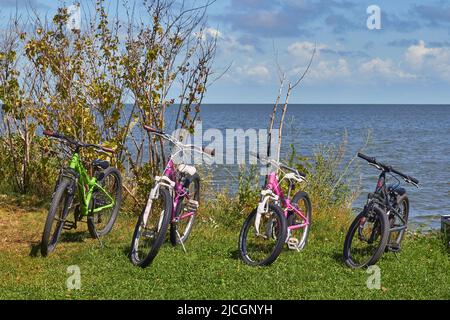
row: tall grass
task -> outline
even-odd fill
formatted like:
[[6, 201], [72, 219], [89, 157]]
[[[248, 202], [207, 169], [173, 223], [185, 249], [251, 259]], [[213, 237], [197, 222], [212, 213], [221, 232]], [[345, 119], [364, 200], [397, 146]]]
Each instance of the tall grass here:
[[[320, 147], [314, 154], [312, 158], [307, 160], [310, 164], [311, 168], [307, 173], [307, 182], [304, 189], [310, 196], [313, 206], [313, 220], [316, 226], [322, 231], [327, 233], [333, 230], [342, 230], [347, 228], [351, 217], [351, 206], [357, 194], [349, 187], [351, 181], [356, 175], [355, 171], [345, 172], [344, 168], [349, 167], [349, 162], [344, 163], [345, 146], [344, 141], [340, 146], [330, 145]], [[301, 162], [299, 166], [306, 167]]]
[[203, 198], [201, 215], [207, 221], [223, 226], [234, 229], [242, 226], [242, 220], [255, 206], [258, 202], [261, 188], [259, 170], [258, 166], [253, 165], [249, 166], [240, 166], [239, 170], [236, 176], [230, 174], [237, 186], [235, 194], [230, 191], [230, 185], [227, 185], [218, 190], [212, 187], [213, 176], [211, 172], [202, 178], [202, 190]]

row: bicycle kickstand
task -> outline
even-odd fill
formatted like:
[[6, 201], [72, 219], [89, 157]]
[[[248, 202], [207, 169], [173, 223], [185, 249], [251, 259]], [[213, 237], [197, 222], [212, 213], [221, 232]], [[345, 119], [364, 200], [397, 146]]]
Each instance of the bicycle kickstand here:
[[99, 242], [100, 244], [100, 248], [102, 248], [103, 250], [104, 247], [100, 237], [98, 235], [97, 231], [95, 231], [96, 237], [96, 238]]
[[177, 229], [176, 232], [176, 233], [182, 246], [184, 252], [187, 253], [187, 251], [184, 244], [183, 240], [182, 240], [180, 235]]

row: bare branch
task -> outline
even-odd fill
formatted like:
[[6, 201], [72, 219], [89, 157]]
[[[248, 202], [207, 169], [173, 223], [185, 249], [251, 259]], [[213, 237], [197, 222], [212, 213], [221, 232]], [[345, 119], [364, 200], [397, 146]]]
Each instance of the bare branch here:
[[296, 81], [292, 87], [293, 90], [296, 86], [297, 87], [307, 74], [308, 73], [313, 61], [314, 57], [316, 53], [317, 43], [315, 42], [313, 51], [310, 58], [309, 62], [306, 69], [305, 70], [298, 80]]

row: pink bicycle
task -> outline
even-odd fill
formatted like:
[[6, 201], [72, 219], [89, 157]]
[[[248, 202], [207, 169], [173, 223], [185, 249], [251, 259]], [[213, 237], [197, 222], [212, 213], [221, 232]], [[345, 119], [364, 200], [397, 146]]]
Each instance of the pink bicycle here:
[[170, 240], [173, 246], [180, 244], [186, 252], [185, 243], [191, 231], [199, 205], [200, 193], [200, 179], [195, 167], [181, 163], [176, 165], [174, 161], [175, 157], [188, 150], [212, 156], [214, 155], [214, 151], [192, 145], [185, 145], [173, 137], [163, 132], [144, 125], [146, 130], [163, 138], [173, 144], [174, 148], [162, 176], [155, 177], [155, 184], [150, 193], [146, 205], [141, 214], [136, 225], [132, 241], [130, 258], [133, 264], [145, 268], [153, 261], [165, 239], [169, 224], [170, 224]]
[[[275, 261], [281, 252], [285, 243], [292, 250], [301, 251], [306, 245], [308, 236], [311, 225], [312, 205], [308, 195], [305, 191], [298, 191], [291, 200], [290, 195], [296, 184], [305, 181], [305, 175], [301, 173], [297, 170], [272, 159], [262, 158], [258, 155], [254, 155], [262, 162], [271, 167], [267, 176], [267, 183], [265, 187], [261, 192], [261, 200], [258, 205], [250, 214], [245, 221], [241, 230], [239, 241], [239, 248], [241, 259], [247, 264], [254, 266], [264, 266], [269, 265]], [[288, 182], [288, 193], [286, 197], [282, 190], [281, 184], [284, 180]], [[282, 177], [279, 181], [278, 171], [282, 172]]]

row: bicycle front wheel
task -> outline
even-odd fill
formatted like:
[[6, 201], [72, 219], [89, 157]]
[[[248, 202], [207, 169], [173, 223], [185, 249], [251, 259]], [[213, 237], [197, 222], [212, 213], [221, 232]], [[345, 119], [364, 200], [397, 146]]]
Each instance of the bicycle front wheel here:
[[178, 207], [175, 215], [176, 221], [171, 223], [170, 234], [170, 239], [173, 246], [186, 242], [192, 229], [197, 212], [199, 204], [200, 198], [200, 179], [197, 174], [187, 178], [186, 186], [189, 191], [187, 195], [183, 198], [182, 202], [178, 204]]
[[158, 198], [152, 200], [143, 210], [136, 225], [131, 245], [131, 251], [130, 258], [133, 264], [145, 268], [153, 261], [165, 239], [165, 238], [172, 213], [172, 200], [169, 191], [165, 188], [160, 188]]
[[361, 212], [353, 221], [346, 236], [344, 247], [344, 260], [346, 265], [352, 268], [360, 268], [376, 264], [376, 263], [384, 252], [389, 236], [388, 220], [385, 212], [378, 207], [373, 207], [372, 209]]
[[61, 234], [66, 218], [67, 218], [73, 197], [74, 190], [71, 190], [73, 184], [71, 180], [63, 178], [57, 187], [52, 199], [52, 200], [44, 228], [41, 244], [41, 252], [42, 256], [46, 256], [54, 250]]
[[120, 173], [116, 168], [109, 168], [101, 173], [101, 179], [97, 182], [101, 188], [96, 189], [93, 194], [90, 206], [90, 211], [87, 222], [89, 232], [93, 238], [104, 236], [110, 232], [117, 218], [122, 200], [122, 181]]
[[239, 245], [240, 257], [246, 264], [254, 266], [265, 266], [269, 265], [275, 261], [281, 252], [287, 236], [287, 223], [282, 211], [278, 206], [273, 205], [269, 205], [268, 210], [260, 215], [257, 214], [257, 209], [254, 209], [244, 222], [239, 239]]

